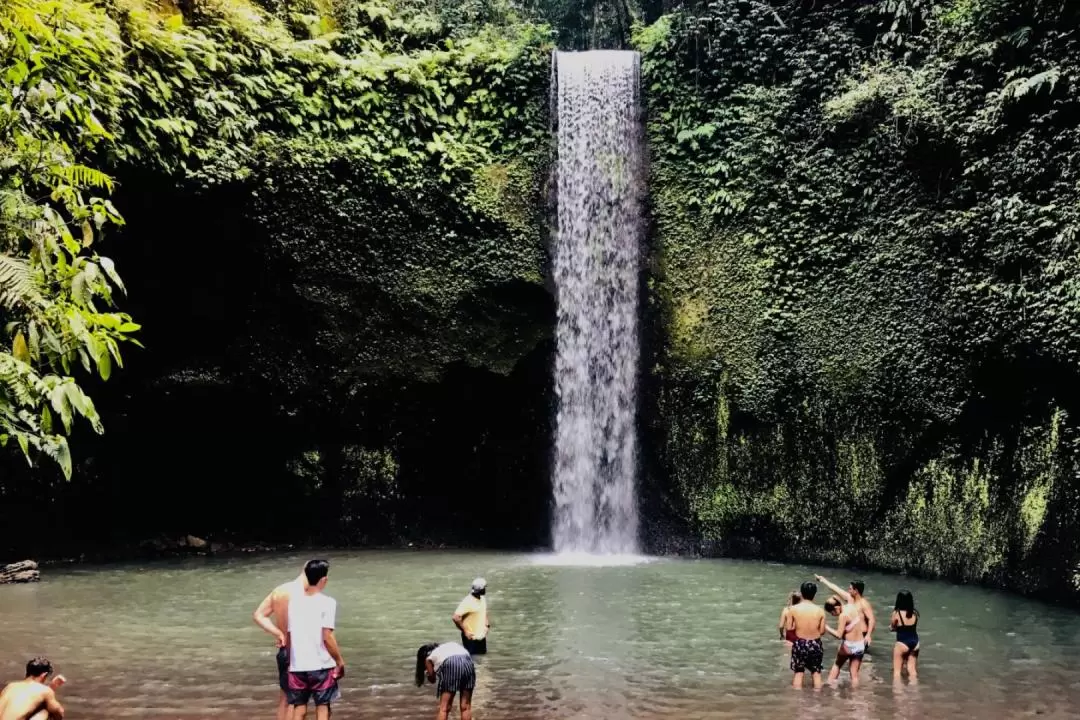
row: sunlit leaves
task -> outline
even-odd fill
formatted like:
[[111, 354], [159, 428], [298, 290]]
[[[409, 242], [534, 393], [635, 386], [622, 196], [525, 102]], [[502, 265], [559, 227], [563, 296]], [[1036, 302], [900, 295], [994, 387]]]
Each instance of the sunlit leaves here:
[[13, 439], [30, 461], [41, 455], [52, 459], [67, 478], [72, 474], [72, 456], [64, 434], [72, 432], [74, 419], [83, 417], [97, 433], [103, 429], [94, 405], [71, 376], [77, 367], [108, 380], [114, 363], [120, 365], [119, 344], [138, 328], [125, 313], [111, 312], [114, 288], [124, 289], [112, 262], [95, 254], [94, 247], [108, 225], [123, 222], [107, 195], [114, 187], [110, 175], [83, 162], [115, 137], [103, 124], [103, 118], [113, 119], [128, 80], [120, 73], [121, 49], [115, 25], [91, 6], [52, 0], [14, 0], [0, 11], [0, 38], [14, 38], [0, 55], [0, 72], [7, 82], [0, 85], [0, 244], [0, 305], [4, 309], [10, 352], [0, 349], [0, 444]]

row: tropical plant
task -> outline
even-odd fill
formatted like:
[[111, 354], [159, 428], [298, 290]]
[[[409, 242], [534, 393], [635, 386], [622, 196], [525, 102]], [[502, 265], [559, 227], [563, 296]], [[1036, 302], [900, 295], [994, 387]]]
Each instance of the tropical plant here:
[[72, 474], [72, 461], [67, 439], [75, 418], [82, 417], [100, 434], [103, 426], [92, 401], [72, 375], [78, 367], [107, 381], [114, 365], [122, 365], [120, 346], [139, 328], [127, 314], [112, 310], [115, 290], [124, 291], [113, 262], [93, 249], [107, 227], [123, 221], [108, 198], [113, 181], [106, 173], [80, 162], [112, 136], [105, 126], [112, 118], [102, 116], [124, 90], [115, 27], [86, 5], [50, 0], [13, 0], [0, 9], [0, 198], [0, 318], [3, 322], [4, 349], [0, 351], [0, 445], [14, 440], [31, 463], [42, 453], [55, 460], [67, 478]]

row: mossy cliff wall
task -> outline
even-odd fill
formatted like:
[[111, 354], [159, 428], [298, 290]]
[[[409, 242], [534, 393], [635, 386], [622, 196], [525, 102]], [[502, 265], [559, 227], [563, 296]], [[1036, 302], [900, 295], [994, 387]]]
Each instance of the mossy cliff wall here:
[[[393, 8], [348, 0], [186, 0], [182, 2], [14, 0], [4, 22], [23, 29], [27, 58], [47, 44], [49, 64], [15, 63], [3, 72], [71, 89], [93, 112], [94, 144], [72, 148], [73, 160], [112, 174], [124, 231], [94, 238], [125, 279], [129, 294], [118, 304], [144, 326], [120, 373], [83, 383], [99, 408], [106, 434], [75, 431], [71, 482], [45, 462], [30, 470], [14, 452], [0, 460], [1, 552], [71, 555], [163, 535], [266, 541], [542, 543], [546, 536], [553, 391], [550, 378], [554, 305], [548, 282], [549, 55], [556, 32], [573, 45], [620, 44], [631, 21], [626, 3], [548, 4], [537, 12], [576, 21], [553, 31], [521, 19], [507, 4], [400, 2]], [[642, 487], [651, 547], [876, 566], [995, 584], [1075, 600], [1080, 579], [1080, 397], [1076, 391], [1080, 356], [1080, 41], [1076, 3], [992, 0], [770, 3], [728, 0], [672, 12], [638, 29], [650, 146], [651, 237], [646, 277]], [[34, 137], [72, 134], [64, 115], [46, 101]], [[579, 22], [592, 12], [615, 20]]]
[[654, 471], [665, 512], [688, 523], [707, 551], [866, 565], [1073, 597], [1080, 586], [1080, 539], [1077, 406], [1080, 308], [1076, 282], [1080, 244], [1080, 50], [1076, 7], [1035, 2], [797, 3], [775, 11], [765, 3], [732, 0], [669, 15], [638, 31], [652, 156], [653, 263], [649, 299], [653, 330], [646, 421], [655, 444]]
[[[496, 26], [463, 14], [450, 26], [419, 6], [394, 10], [368, 3], [267, 3], [270, 13], [239, 0], [162, 3], [120, 0], [79, 7], [49, 0], [19, 0], [19, 23], [54, 22], [66, 38], [91, 37], [115, 65], [99, 73], [103, 91], [97, 112], [110, 136], [93, 162], [106, 168], [117, 182], [113, 200], [127, 225], [107, 243], [129, 290], [122, 307], [138, 316], [144, 350], [131, 350], [124, 371], [91, 387], [107, 433], [76, 433], [74, 478], [64, 483], [47, 463], [29, 471], [14, 455], [0, 485], [5, 515], [0, 551], [70, 554], [189, 533], [214, 539], [382, 543], [409, 540], [503, 545], [544, 541], [546, 521], [553, 299], [545, 285], [547, 214], [543, 193], [550, 160], [548, 106], [550, 32], [504, 13]], [[34, 531], [45, 523], [56, 529], [44, 538]]]

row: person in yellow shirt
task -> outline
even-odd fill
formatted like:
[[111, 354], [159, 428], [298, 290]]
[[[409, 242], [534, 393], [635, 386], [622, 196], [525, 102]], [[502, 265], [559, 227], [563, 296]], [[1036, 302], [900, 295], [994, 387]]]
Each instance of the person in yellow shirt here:
[[487, 654], [487, 637], [490, 625], [486, 599], [486, 581], [482, 578], [478, 578], [473, 581], [470, 594], [463, 599], [457, 608], [453, 616], [453, 622], [460, 629], [463, 647], [472, 655]]

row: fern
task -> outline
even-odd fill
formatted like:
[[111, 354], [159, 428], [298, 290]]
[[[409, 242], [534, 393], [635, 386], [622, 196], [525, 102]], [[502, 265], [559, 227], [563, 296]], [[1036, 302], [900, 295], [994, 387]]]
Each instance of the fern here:
[[106, 190], [111, 192], [113, 188], [113, 182], [111, 177], [102, 171], [79, 164], [63, 165], [53, 166], [49, 169], [55, 176], [76, 187], [92, 187]]
[[6, 400], [7, 404], [15, 408], [31, 406], [37, 402], [37, 395], [33, 370], [29, 365], [16, 359], [13, 355], [0, 351], [0, 403]]
[[1046, 88], [1048, 93], [1052, 94], [1060, 78], [1060, 72], [1056, 67], [1026, 78], [1018, 78], [1007, 84], [1002, 93], [1003, 101], [1017, 101], [1032, 93], [1036, 93]]
[[0, 254], [0, 307], [12, 308], [20, 304], [28, 305], [40, 303], [41, 297], [30, 267], [24, 260], [6, 255]]
[[58, 435], [44, 437], [40, 445], [42, 451], [59, 465], [66, 479], [71, 479], [72, 471], [72, 460], [69, 445], [65, 437]]

